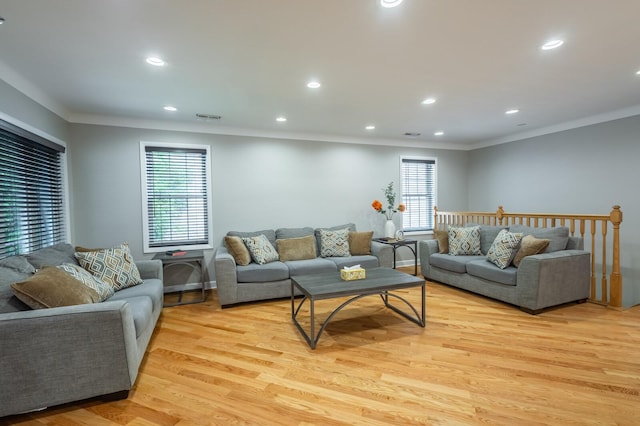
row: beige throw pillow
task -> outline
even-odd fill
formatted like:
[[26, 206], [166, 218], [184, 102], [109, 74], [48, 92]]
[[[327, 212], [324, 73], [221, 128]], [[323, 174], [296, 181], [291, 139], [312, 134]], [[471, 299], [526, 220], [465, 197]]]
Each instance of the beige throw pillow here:
[[12, 290], [16, 297], [33, 309], [39, 309], [93, 303], [100, 302], [100, 297], [96, 291], [90, 288], [64, 271], [55, 267], [45, 267], [24, 281], [11, 284]]
[[237, 236], [225, 236], [225, 244], [229, 252], [235, 260], [237, 265], [246, 266], [251, 262], [251, 256], [249, 251], [245, 244], [241, 238]]
[[353, 255], [371, 255], [371, 243], [373, 235], [373, 231], [369, 231], [357, 232], [353, 231], [349, 233], [348, 239], [350, 254]]
[[317, 257], [316, 244], [316, 240], [314, 236], [310, 235], [308, 236], [295, 238], [281, 239], [276, 240], [277, 249], [281, 261], [287, 261], [313, 259]]
[[519, 265], [524, 257], [531, 255], [538, 254], [544, 252], [550, 243], [550, 239], [540, 239], [536, 238], [531, 235], [526, 235], [528, 236], [523, 237], [520, 243], [520, 247], [514, 258], [512, 262], [515, 267], [519, 267]]
[[448, 254], [449, 252], [448, 231], [444, 230], [435, 230], [434, 233], [434, 237], [438, 242], [438, 249], [439, 249], [438, 253], [443, 254]]

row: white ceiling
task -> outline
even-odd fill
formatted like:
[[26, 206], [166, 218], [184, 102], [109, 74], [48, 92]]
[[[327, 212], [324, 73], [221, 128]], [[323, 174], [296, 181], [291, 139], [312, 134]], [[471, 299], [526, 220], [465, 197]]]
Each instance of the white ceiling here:
[[[144, 126], [221, 133], [466, 149], [609, 119], [640, 114], [640, 11], [639, 0], [406, 0], [396, 9], [381, 8], [377, 0], [0, 0], [0, 16], [6, 20], [0, 27], [0, 78], [70, 121]], [[558, 36], [566, 41], [558, 50], [542, 51], [541, 44]], [[169, 65], [159, 69], [144, 63], [147, 55], [161, 56]], [[206, 122], [195, 118], [196, 113], [222, 115], [222, 120]], [[306, 87], [306, 82], [315, 77], [323, 86], [315, 91]], [[434, 105], [420, 104], [429, 95], [438, 98]], [[178, 112], [165, 112], [163, 105], [176, 105]], [[404, 132], [421, 132], [421, 137], [405, 138]], [[274, 121], [279, 114], [288, 117], [286, 124]], [[510, 108], [520, 108], [519, 114], [505, 115]], [[373, 132], [364, 129], [368, 123], [377, 126]], [[439, 138], [432, 134], [439, 129], [446, 133]]]

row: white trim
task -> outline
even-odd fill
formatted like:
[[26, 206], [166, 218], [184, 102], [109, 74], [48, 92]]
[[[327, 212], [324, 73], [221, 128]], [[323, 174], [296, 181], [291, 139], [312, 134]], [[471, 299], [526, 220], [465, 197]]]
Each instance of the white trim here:
[[[140, 150], [142, 207], [143, 245], [143, 253], [165, 252], [168, 247], [149, 247], [148, 217], [147, 196], [146, 154], [144, 149], [148, 146], [154, 147], [179, 148], [206, 150], [206, 164], [207, 202], [208, 216], [207, 220], [208, 232], [208, 243], [199, 245], [190, 245], [184, 249], [195, 250], [202, 250], [213, 249], [212, 238], [213, 231], [212, 212], [212, 177], [211, 166], [212, 162], [210, 145], [188, 144], [144, 141], [140, 141]], [[170, 247], [175, 250], [178, 247]]]

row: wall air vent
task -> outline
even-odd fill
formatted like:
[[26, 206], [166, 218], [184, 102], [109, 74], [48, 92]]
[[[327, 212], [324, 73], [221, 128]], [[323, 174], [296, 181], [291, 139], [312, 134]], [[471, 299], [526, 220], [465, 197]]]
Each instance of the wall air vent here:
[[208, 120], [220, 120], [222, 117], [220, 115], [206, 114], [196, 113], [196, 117], [199, 119]]

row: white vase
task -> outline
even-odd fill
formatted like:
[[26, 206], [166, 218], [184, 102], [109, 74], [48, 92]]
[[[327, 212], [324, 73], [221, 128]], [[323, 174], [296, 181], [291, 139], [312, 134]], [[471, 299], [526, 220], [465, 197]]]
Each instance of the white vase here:
[[385, 237], [390, 238], [395, 238], [395, 226], [394, 221], [390, 219], [386, 221], [384, 228], [384, 233]]

